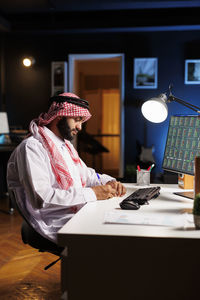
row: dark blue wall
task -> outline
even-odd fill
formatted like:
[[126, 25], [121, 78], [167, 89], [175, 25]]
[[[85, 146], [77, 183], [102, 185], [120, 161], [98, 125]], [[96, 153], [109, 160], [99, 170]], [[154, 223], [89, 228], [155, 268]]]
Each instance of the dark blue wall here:
[[[153, 124], [145, 121], [140, 112], [140, 106], [142, 101], [163, 92], [167, 92], [169, 83], [174, 83], [173, 93], [175, 96], [200, 106], [199, 96], [200, 85], [184, 85], [184, 69], [185, 59], [194, 58], [200, 58], [200, 31], [165, 31], [167, 32], [119, 33], [75, 34], [61, 35], [34, 35], [30, 36], [24, 35], [11, 35], [5, 36], [4, 50], [5, 56], [5, 96], [6, 108], [8, 112], [9, 121], [11, 125], [22, 124], [26, 129], [32, 118], [37, 117], [40, 112], [46, 110], [51, 88], [51, 61], [67, 60], [68, 54], [77, 53], [125, 53], [125, 59], [125, 163], [133, 163], [137, 157], [136, 141], [149, 147], [154, 144], [155, 148], [154, 156], [157, 164], [155, 172], [163, 172], [161, 168], [169, 118], [173, 114], [181, 113], [190, 114], [191, 111], [178, 104], [174, 103], [169, 104], [169, 116], [167, 120], [160, 124]], [[133, 59], [136, 57], [158, 57], [158, 89], [138, 90], [133, 88]], [[20, 58], [26, 54], [34, 56], [36, 60], [36, 66], [31, 70], [25, 70], [20, 63]]]

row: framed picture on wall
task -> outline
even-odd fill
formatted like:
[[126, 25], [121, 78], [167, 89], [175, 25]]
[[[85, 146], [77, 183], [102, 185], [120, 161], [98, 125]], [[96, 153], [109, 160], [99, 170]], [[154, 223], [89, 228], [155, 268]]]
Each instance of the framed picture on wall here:
[[134, 88], [137, 89], [156, 89], [157, 87], [157, 64], [158, 66], [157, 58], [135, 58], [134, 61]]
[[189, 60], [185, 60], [185, 84], [200, 84], [200, 59], [191, 59]]
[[67, 62], [61, 61], [54, 61], [56, 62], [51, 62], [51, 95], [53, 96], [67, 91]]

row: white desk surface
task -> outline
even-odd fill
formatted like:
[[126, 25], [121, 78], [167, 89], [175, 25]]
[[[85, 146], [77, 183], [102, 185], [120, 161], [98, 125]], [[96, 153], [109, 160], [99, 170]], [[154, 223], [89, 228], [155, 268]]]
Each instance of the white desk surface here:
[[[154, 226], [150, 225], [111, 224], [105, 224], [104, 221], [105, 213], [109, 211], [117, 210], [121, 209], [119, 203], [136, 189], [143, 188], [134, 184], [129, 183], [125, 185], [127, 189], [127, 194], [123, 197], [117, 197], [107, 200], [105, 200], [88, 203], [66, 224], [63, 227], [58, 233], [58, 241], [67, 241], [72, 237], [93, 235], [98, 236], [98, 235], [107, 236], [121, 236], [144, 237], [171, 238], [187, 238], [200, 239], [200, 230], [195, 230], [193, 223], [191, 223], [189, 227], [175, 228], [177, 227]], [[162, 184], [158, 184], [161, 188], [159, 197], [150, 201], [150, 204], [141, 206], [137, 212], [142, 213], [152, 213], [158, 216], [168, 215], [171, 216], [179, 215], [186, 210], [191, 210], [193, 206], [193, 200], [172, 194], [175, 192], [184, 191], [177, 186], [179, 185], [170, 184], [166, 185]], [[130, 211], [130, 213], [135, 214], [134, 210]], [[153, 184], [150, 186], [157, 186], [157, 184]]]

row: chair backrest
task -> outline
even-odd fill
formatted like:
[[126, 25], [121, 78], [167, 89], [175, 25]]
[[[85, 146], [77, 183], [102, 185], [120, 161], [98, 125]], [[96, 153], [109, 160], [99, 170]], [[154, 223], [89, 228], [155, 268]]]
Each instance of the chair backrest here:
[[23, 219], [21, 230], [21, 234], [22, 240], [25, 244], [29, 244], [32, 247], [42, 252], [49, 252], [54, 254], [60, 256], [60, 255], [64, 248], [59, 246], [51, 241], [47, 239], [37, 232], [30, 223], [28, 219], [22, 211], [19, 206], [16, 199], [14, 190], [13, 190], [9, 188], [8, 191], [10, 199], [13, 205], [17, 210]]

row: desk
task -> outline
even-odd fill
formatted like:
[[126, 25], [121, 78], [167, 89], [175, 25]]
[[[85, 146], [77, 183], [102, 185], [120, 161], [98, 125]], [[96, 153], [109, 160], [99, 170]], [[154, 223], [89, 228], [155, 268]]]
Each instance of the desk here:
[[[141, 300], [152, 299], [156, 300], [187, 299], [194, 299], [199, 298], [200, 243], [200, 231], [194, 230], [193, 224], [188, 229], [161, 226], [104, 224], [104, 217], [106, 212], [115, 209], [119, 209], [119, 202], [124, 198], [113, 198], [113, 199], [88, 203], [58, 232], [58, 243], [66, 248], [61, 267], [63, 299], [74, 300], [86, 299], [91, 300], [112, 300], [116, 299], [125, 300]], [[174, 195], [173, 192], [180, 190], [177, 185], [161, 185], [161, 192], [158, 198], [150, 201], [149, 205], [142, 206], [139, 211], [159, 215], [175, 215], [186, 209], [192, 209], [193, 200]], [[128, 195], [137, 187], [133, 184], [126, 184]]]

